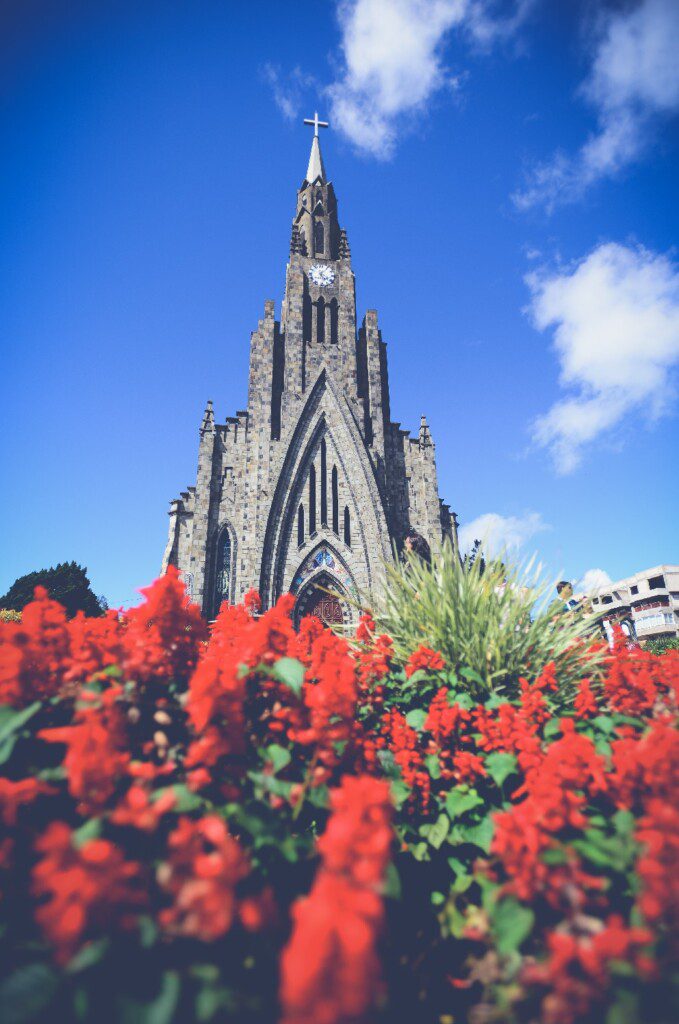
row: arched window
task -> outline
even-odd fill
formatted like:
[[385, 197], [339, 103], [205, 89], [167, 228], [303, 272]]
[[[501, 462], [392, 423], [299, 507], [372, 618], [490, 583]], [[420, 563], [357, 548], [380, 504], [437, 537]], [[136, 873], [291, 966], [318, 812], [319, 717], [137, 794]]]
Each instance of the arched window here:
[[302, 546], [304, 542], [304, 511], [303, 506], [301, 503], [298, 508], [297, 525], [297, 536], [298, 546]]
[[232, 546], [229, 530], [225, 526], [219, 535], [217, 545], [217, 552], [215, 586], [215, 611], [218, 611], [223, 601], [229, 601], [232, 565]]
[[347, 546], [351, 546], [351, 535], [350, 516], [350, 512], [348, 506], [345, 506], [344, 511], [344, 525], [344, 541]]
[[330, 343], [334, 345], [338, 344], [338, 305], [337, 300], [333, 298], [330, 303], [326, 315], [330, 317]]
[[312, 535], [316, 532], [316, 474], [315, 467], [312, 465], [310, 469], [309, 478], [309, 534]]
[[303, 298], [303, 340], [306, 342], [312, 342], [312, 303], [306, 287]]
[[317, 302], [317, 335], [316, 340], [318, 344], [325, 344], [325, 333], [326, 311], [325, 303], [323, 299], [319, 298]]
[[327, 472], [326, 467], [327, 457], [326, 442], [324, 437], [321, 442], [321, 479], [320, 483], [321, 499], [321, 527], [327, 527]]
[[339, 536], [339, 517], [338, 494], [338, 476], [336, 466], [333, 466], [332, 473], [332, 479], [331, 483], [332, 491], [332, 530]]
[[314, 227], [314, 249], [315, 255], [324, 255], [325, 250], [324, 235], [324, 226], [322, 221], [316, 220]]

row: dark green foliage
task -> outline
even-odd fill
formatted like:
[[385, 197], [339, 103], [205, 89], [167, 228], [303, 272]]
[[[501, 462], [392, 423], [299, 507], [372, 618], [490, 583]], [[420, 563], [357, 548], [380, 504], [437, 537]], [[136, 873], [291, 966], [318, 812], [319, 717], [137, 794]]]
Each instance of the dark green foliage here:
[[679, 637], [664, 636], [659, 638], [649, 640], [644, 646], [644, 649], [650, 653], [656, 655], [662, 654], [670, 651], [679, 650]]
[[33, 598], [35, 586], [43, 586], [48, 592], [50, 597], [62, 604], [71, 619], [79, 610], [91, 617], [100, 616], [107, 605], [105, 599], [96, 597], [93, 592], [87, 574], [87, 569], [73, 562], [58, 563], [56, 567], [32, 572], [18, 578], [0, 600], [0, 608], [21, 611]]

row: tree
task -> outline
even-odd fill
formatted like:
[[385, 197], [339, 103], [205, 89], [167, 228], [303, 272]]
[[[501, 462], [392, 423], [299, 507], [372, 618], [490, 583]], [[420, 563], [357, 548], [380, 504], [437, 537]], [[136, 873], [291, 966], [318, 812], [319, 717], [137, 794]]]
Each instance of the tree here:
[[36, 586], [43, 586], [52, 598], [60, 602], [65, 608], [70, 619], [80, 610], [89, 616], [101, 616], [106, 606], [106, 599], [98, 598], [93, 592], [87, 574], [87, 569], [73, 562], [60, 563], [55, 567], [35, 571], [18, 578], [0, 600], [0, 608], [20, 611], [32, 600]]

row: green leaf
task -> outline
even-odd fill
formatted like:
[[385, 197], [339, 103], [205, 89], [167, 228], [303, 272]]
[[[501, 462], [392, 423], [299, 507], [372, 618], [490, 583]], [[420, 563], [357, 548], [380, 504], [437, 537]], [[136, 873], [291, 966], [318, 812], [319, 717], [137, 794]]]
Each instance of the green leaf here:
[[273, 744], [266, 748], [265, 753], [266, 759], [271, 762], [275, 774], [289, 764], [291, 760], [291, 754], [287, 749], [277, 744]]
[[205, 802], [202, 797], [188, 789], [187, 785], [181, 784], [175, 784], [169, 787], [163, 787], [153, 792], [151, 798], [153, 803], [170, 790], [174, 795], [175, 801], [171, 809], [176, 812], [181, 813], [186, 813], [203, 806]]
[[297, 695], [301, 693], [305, 672], [305, 666], [298, 660], [293, 658], [285, 657], [279, 660], [268, 670], [270, 675], [285, 685]]
[[445, 902], [445, 898], [444, 894], [438, 891], [432, 891], [430, 898], [432, 905], [437, 906], [441, 905]]
[[475, 670], [469, 667], [464, 667], [460, 670], [460, 674], [466, 679], [480, 684], [485, 686], [485, 681], [481, 675]]
[[81, 847], [86, 843], [99, 837], [101, 833], [102, 823], [100, 818], [91, 818], [78, 828], [72, 832], [72, 841], [77, 849]]
[[544, 727], [543, 734], [545, 738], [550, 739], [561, 733], [561, 726], [560, 719], [557, 717], [549, 720]]
[[489, 853], [494, 831], [494, 824], [491, 817], [487, 816], [480, 824], [471, 826], [457, 826], [457, 834], [461, 836], [463, 842], [470, 843]]
[[394, 863], [390, 861], [385, 874], [384, 889], [384, 894], [387, 898], [394, 899], [400, 899], [402, 894], [402, 887], [399, 873]]
[[420, 861], [426, 861], [430, 860], [430, 856], [427, 842], [420, 842], [410, 849], [415, 860]]
[[394, 758], [392, 750], [378, 750], [377, 755], [378, 760], [383, 771], [387, 778], [394, 779], [399, 779], [401, 775], [400, 770]]
[[409, 726], [417, 731], [422, 731], [427, 715], [427, 711], [417, 708], [412, 710], [405, 716], [406, 722]]
[[107, 951], [110, 945], [109, 939], [104, 937], [86, 944], [77, 952], [68, 964], [67, 971], [70, 974], [77, 974], [99, 963]]
[[410, 795], [411, 791], [409, 786], [401, 779], [396, 778], [391, 781], [391, 793], [392, 799], [396, 808], [400, 809], [402, 805], [406, 802]]
[[451, 819], [459, 817], [467, 811], [477, 806], [481, 805], [483, 801], [475, 790], [464, 791], [460, 788], [456, 788], [447, 794], [445, 802], [447, 812]]
[[492, 916], [492, 925], [498, 952], [505, 957], [518, 949], [533, 929], [535, 918], [533, 911], [512, 898], [505, 898], [497, 904]]
[[439, 759], [436, 754], [432, 754], [425, 757], [425, 764], [432, 779], [436, 780], [441, 777], [441, 771]]
[[488, 755], [485, 760], [485, 765], [490, 775], [499, 787], [501, 788], [507, 777], [516, 771], [517, 767], [517, 759], [513, 754], [496, 751]]
[[123, 999], [122, 1004], [122, 1024], [170, 1024], [175, 1014], [179, 1000], [181, 988], [179, 974], [175, 971], [165, 971], [163, 974], [159, 993], [152, 1002], [143, 1004], [131, 999]]
[[608, 1011], [605, 1020], [605, 1024], [638, 1024], [642, 1017], [639, 1011], [639, 998], [638, 993], [623, 989], [621, 989], [616, 994], [615, 1001]]
[[591, 724], [607, 735], [612, 734], [616, 728], [616, 724], [610, 716], [604, 715], [600, 715], [593, 718]]
[[0, 1020], [5, 1024], [27, 1024], [37, 1018], [53, 999], [59, 986], [58, 975], [48, 965], [40, 963], [30, 963], [17, 969], [0, 983]]
[[275, 776], [266, 774], [262, 772], [247, 772], [248, 777], [254, 782], [256, 786], [260, 787], [265, 791], [284, 798], [288, 798], [292, 787], [292, 783], [287, 781], [277, 779]]
[[29, 706], [18, 711], [5, 705], [0, 708], [0, 743], [2, 743], [12, 734], [16, 732], [20, 729], [35, 715], [42, 705], [40, 701], [35, 701]]
[[447, 837], [450, 826], [450, 821], [448, 817], [445, 813], [440, 813], [436, 822], [432, 825], [428, 835], [428, 841], [435, 849], [439, 849]]

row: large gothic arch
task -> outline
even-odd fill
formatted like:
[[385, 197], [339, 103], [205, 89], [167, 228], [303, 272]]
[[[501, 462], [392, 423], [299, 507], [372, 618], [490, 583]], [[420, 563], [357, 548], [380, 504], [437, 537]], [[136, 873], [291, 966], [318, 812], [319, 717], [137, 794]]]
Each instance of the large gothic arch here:
[[[274, 493], [264, 539], [260, 591], [268, 606], [290, 587], [295, 564], [307, 551], [297, 551], [295, 543], [297, 517], [301, 496], [321, 443], [324, 438], [342, 477], [343, 493], [347, 496], [353, 522], [351, 549], [343, 550], [343, 556], [360, 588], [371, 589], [380, 577], [383, 563], [391, 557], [386, 516], [378, 482], [354, 418], [344, 398], [340, 396], [328, 375], [322, 369], [287, 444], [287, 452]], [[338, 539], [331, 528], [319, 524], [312, 541], [325, 539], [336, 547]]]
[[304, 615], [313, 613], [309, 606], [308, 597], [316, 591], [338, 596], [342, 619], [341, 624], [335, 619], [328, 619], [329, 624], [348, 626], [357, 618], [355, 612], [360, 596], [353, 575], [345, 559], [333, 544], [323, 540], [307, 553], [295, 571], [290, 586], [290, 591], [296, 598], [293, 616], [296, 626]]

